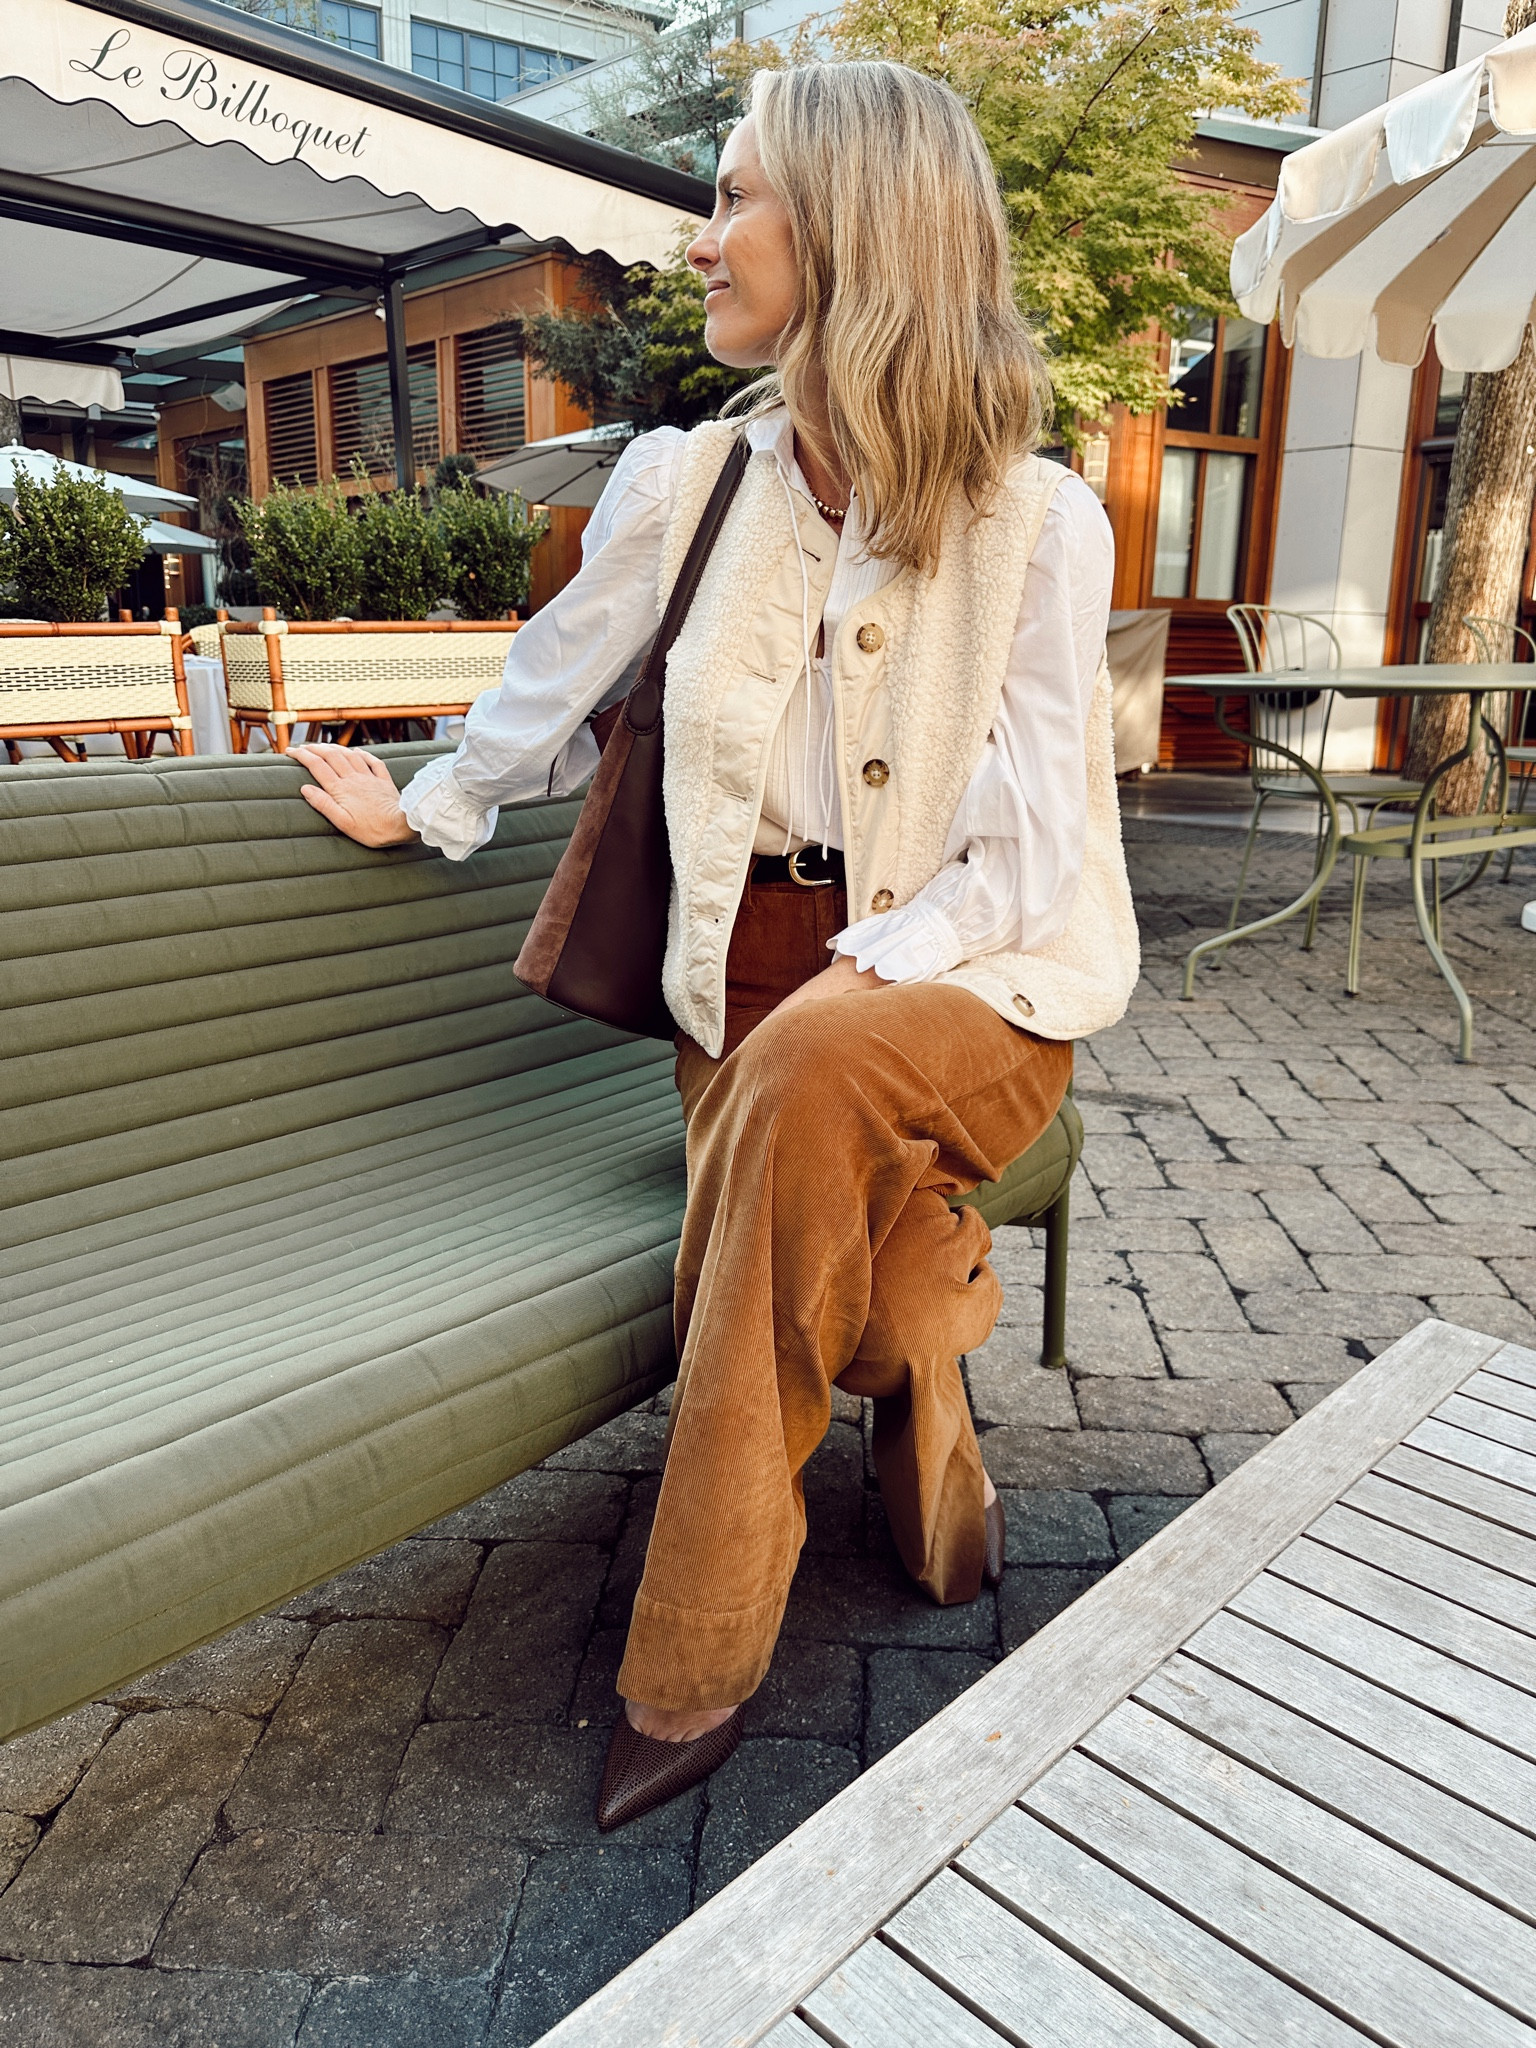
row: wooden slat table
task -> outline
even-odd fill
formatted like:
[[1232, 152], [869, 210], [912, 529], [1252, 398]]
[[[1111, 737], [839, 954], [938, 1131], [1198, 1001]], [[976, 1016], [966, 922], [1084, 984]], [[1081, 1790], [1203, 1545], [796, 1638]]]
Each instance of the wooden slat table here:
[[1432, 1321], [1404, 1338], [1208, 1495], [551, 2032], [544, 2048], [967, 2048], [1165, 2048], [1197, 2041], [1212, 2048], [1536, 2048], [1536, 1353]]

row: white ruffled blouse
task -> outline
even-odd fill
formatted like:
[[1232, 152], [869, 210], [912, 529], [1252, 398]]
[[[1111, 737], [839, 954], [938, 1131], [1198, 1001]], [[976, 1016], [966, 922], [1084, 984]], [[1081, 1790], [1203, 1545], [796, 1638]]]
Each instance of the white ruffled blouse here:
[[[1002, 700], [989, 740], [952, 824], [940, 873], [906, 905], [850, 925], [832, 944], [889, 982], [922, 982], [988, 950], [1034, 950], [1063, 929], [1081, 876], [1086, 820], [1085, 728], [1106, 634], [1113, 565], [1113, 540], [1102, 506], [1081, 479], [1069, 472], [1054, 495], [1026, 575]], [[658, 629], [658, 563], [683, 434], [662, 428], [629, 444], [583, 534], [583, 566], [575, 578], [517, 632], [500, 688], [474, 701], [457, 752], [428, 763], [402, 793], [406, 819], [425, 841], [455, 860], [465, 858], [492, 837], [500, 804], [574, 791], [598, 760], [587, 717], [625, 694]], [[847, 610], [892, 580], [896, 566], [865, 556], [856, 497], [848, 511], [822, 619], [805, 620], [811, 675], [803, 676], [771, 750], [757, 852], [842, 842], [831, 748], [831, 698], [826, 663], [814, 653], [821, 624], [829, 647]], [[774, 451], [789, 488], [812, 500], [794, 457], [789, 415], [780, 411], [746, 428], [751, 446]]]

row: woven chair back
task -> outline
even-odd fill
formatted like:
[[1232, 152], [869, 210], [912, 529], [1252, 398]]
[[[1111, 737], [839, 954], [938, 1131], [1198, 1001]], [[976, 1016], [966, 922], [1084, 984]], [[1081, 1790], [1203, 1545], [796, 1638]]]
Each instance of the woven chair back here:
[[173, 648], [181, 630], [175, 622], [89, 625], [0, 624], [0, 731], [31, 726], [41, 732], [66, 730], [83, 724], [132, 720], [177, 721], [179, 709]]
[[287, 711], [294, 716], [343, 713], [387, 715], [397, 709], [461, 710], [482, 692], [498, 686], [517, 626], [511, 622], [427, 622], [385, 626], [347, 623], [299, 623], [272, 619], [254, 623], [234, 622], [225, 625], [222, 639], [231, 706], [238, 711], [269, 712], [274, 708], [273, 684], [280, 683]]

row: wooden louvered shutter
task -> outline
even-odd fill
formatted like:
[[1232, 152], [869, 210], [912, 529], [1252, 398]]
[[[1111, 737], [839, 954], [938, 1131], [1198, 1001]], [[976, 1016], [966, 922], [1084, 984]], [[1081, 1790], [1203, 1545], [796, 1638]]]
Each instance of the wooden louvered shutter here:
[[315, 484], [318, 480], [318, 467], [313, 379], [309, 371], [266, 382], [261, 389], [267, 453], [267, 481], [269, 485]]

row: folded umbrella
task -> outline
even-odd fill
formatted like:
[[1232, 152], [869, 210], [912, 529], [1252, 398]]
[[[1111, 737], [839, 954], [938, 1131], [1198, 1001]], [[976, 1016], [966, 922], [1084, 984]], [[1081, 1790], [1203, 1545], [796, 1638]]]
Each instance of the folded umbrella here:
[[1495, 372], [1515, 360], [1536, 296], [1536, 26], [1287, 156], [1271, 208], [1234, 245], [1231, 270], [1234, 293], [1245, 316], [1267, 323], [1278, 315], [1285, 340], [1314, 356], [1343, 358], [1371, 349], [1384, 361], [1413, 366], [1422, 360], [1431, 331], [1441, 365], [1452, 371]]
[[123, 498], [129, 510], [152, 519], [159, 513], [169, 508], [186, 509], [196, 506], [196, 498], [151, 484], [142, 479], [73, 463], [48, 453], [14, 443], [0, 449], [0, 501], [11, 503], [15, 499], [15, 477], [23, 472], [41, 484], [50, 482], [58, 468], [80, 481], [98, 479]]

